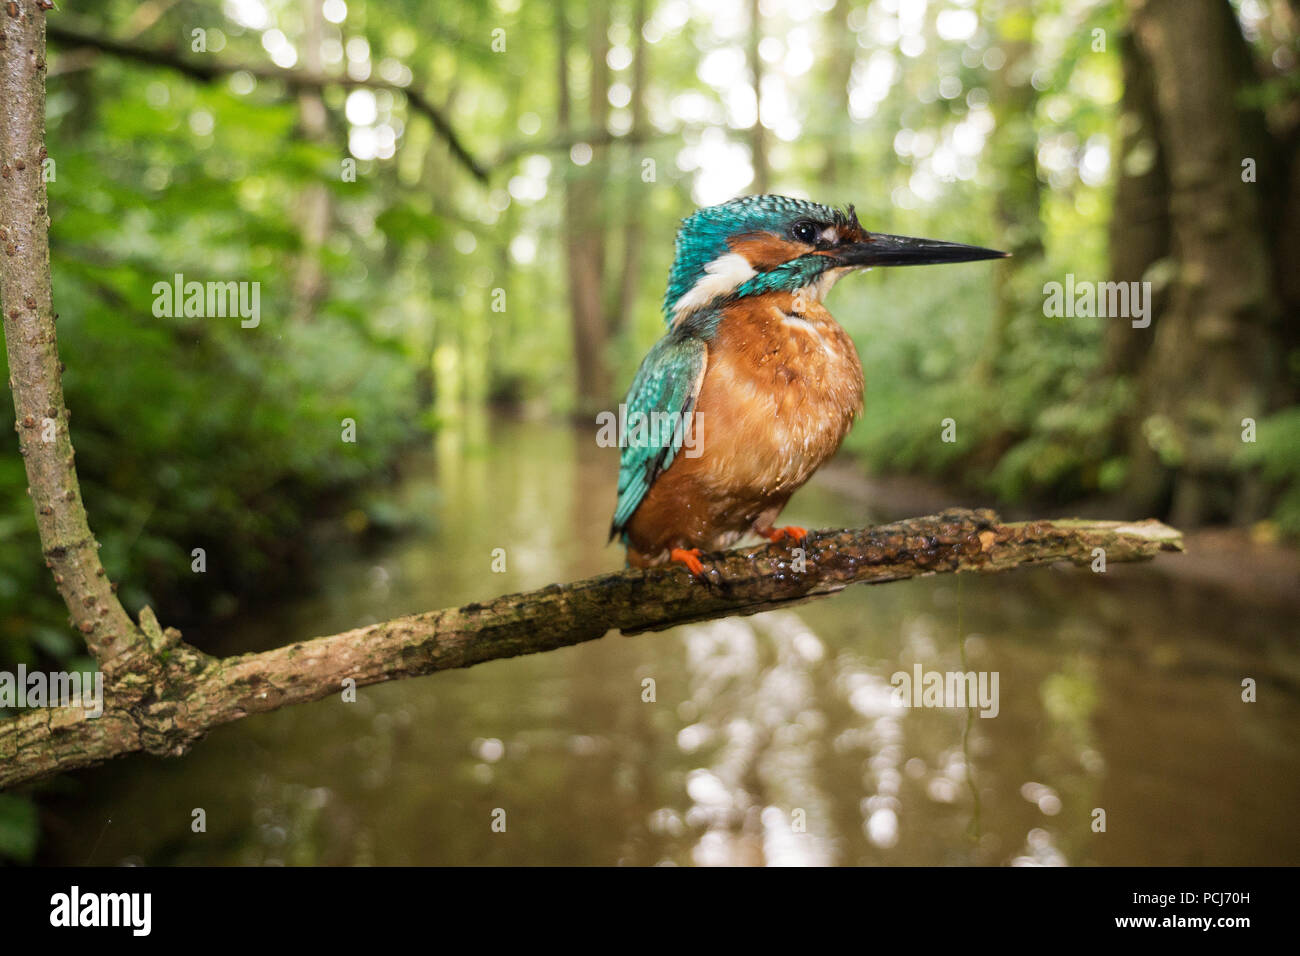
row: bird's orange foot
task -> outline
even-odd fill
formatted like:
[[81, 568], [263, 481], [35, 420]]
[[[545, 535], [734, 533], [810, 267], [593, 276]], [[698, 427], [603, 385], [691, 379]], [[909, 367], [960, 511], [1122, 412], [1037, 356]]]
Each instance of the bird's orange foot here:
[[670, 551], [670, 561], [683, 564], [695, 578], [704, 578], [704, 568], [699, 559], [701, 552], [700, 548], [685, 549], [675, 548]]
[[787, 538], [792, 539], [797, 542], [801, 542], [806, 538], [808, 533], [807, 529], [797, 526], [785, 526], [780, 528], [756, 529], [757, 533], [774, 543], [779, 542]]

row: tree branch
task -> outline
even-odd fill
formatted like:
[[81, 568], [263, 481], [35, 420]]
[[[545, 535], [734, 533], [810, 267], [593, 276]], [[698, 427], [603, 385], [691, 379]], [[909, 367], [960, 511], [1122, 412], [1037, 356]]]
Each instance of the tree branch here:
[[1002, 571], [1025, 565], [1067, 561], [1088, 565], [1102, 548], [1108, 563], [1142, 560], [1183, 547], [1180, 533], [1157, 522], [1071, 521], [1001, 524], [993, 512], [956, 510], [870, 529], [813, 532], [803, 544], [803, 565], [788, 545], [766, 545], [713, 556], [704, 581], [677, 567], [624, 571], [463, 606], [409, 616], [264, 652], [215, 661], [184, 645], [175, 630], [161, 631], [147, 608], [140, 621], [156, 655], [169, 661], [166, 674], [126, 675], [107, 691], [103, 717], [90, 720], [73, 709], [43, 710], [0, 723], [0, 789], [135, 751], [178, 756], [213, 727], [250, 715], [339, 694], [349, 678], [357, 687], [564, 647], [600, 638], [613, 629], [630, 635], [736, 614], [746, 615], [827, 596], [853, 583], [880, 583], [936, 573]]
[[82, 502], [61, 381], [49, 267], [47, 193], [43, 174], [45, 122], [45, 14], [40, 3], [28, 1], [0, 11], [0, 244], [0, 294], [16, 424], [46, 563], [79, 631], [106, 674], [124, 666], [132, 651], [143, 646], [144, 638], [124, 611], [102, 566]]
[[360, 80], [345, 76], [327, 75], [280, 67], [224, 62], [210, 56], [202, 60], [182, 56], [170, 49], [148, 47], [100, 36], [85, 34], [52, 24], [48, 29], [49, 38], [56, 43], [76, 49], [90, 49], [150, 66], [172, 70], [198, 82], [209, 83], [238, 72], [247, 73], [259, 79], [283, 82], [292, 91], [338, 86], [347, 89], [362, 88], [392, 91], [403, 95], [412, 109], [426, 117], [460, 164], [480, 182], [488, 182], [489, 171], [468, 149], [443, 111], [417, 89], [374, 78]]
[[[399, 92], [405, 96], [412, 109], [426, 116], [459, 163], [479, 181], [486, 183], [492, 173], [529, 154], [567, 151], [579, 142], [595, 147], [612, 144], [639, 145], [677, 136], [681, 133], [640, 128], [621, 134], [605, 129], [591, 129], [541, 140], [525, 140], [507, 145], [490, 161], [482, 161], [473, 155], [455, 130], [446, 114], [423, 94], [412, 88], [377, 79], [356, 80], [345, 76], [329, 76], [302, 70], [224, 62], [211, 57], [203, 60], [181, 56], [174, 49], [150, 47], [51, 25], [48, 29], [49, 39], [69, 49], [65, 56], [79, 56], [84, 53], [101, 53], [159, 68], [171, 70], [198, 82], [207, 84], [237, 72], [245, 72], [257, 78], [283, 82], [290, 90], [319, 89], [332, 85], [349, 89], [361, 87]], [[77, 69], [90, 64], [77, 59]]]

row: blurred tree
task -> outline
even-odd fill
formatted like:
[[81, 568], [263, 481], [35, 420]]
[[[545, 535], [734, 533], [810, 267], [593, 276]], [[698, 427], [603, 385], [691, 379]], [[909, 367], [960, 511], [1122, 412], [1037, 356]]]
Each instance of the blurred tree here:
[[749, 144], [753, 171], [752, 192], [759, 194], [768, 193], [770, 186], [770, 167], [762, 104], [763, 98], [762, 92], [764, 71], [760, 48], [763, 36], [763, 19], [760, 0], [749, 0], [748, 11], [747, 58], [750, 82], [754, 98], [755, 119], [750, 129]]
[[[1249, 49], [1228, 0], [1131, 0], [1129, 6], [1136, 43], [1124, 44], [1130, 88], [1127, 150], [1119, 166], [1116, 221], [1139, 226], [1116, 254], [1132, 253], [1132, 263], [1119, 263], [1126, 277], [1168, 258], [1171, 262], [1166, 307], [1148, 329], [1116, 329], [1114, 336], [1150, 336], [1150, 345], [1111, 346], [1112, 361], [1137, 368], [1139, 417], [1130, 434], [1129, 494], [1139, 509], [1152, 507], [1170, 487], [1173, 520], [1190, 525], [1230, 516], [1243, 520], [1258, 517], [1259, 497], [1242, 494], [1248, 481], [1233, 469], [1243, 419], [1260, 417], [1296, 395], [1285, 395], [1278, 345], [1282, 337], [1277, 234], [1265, 214], [1266, 195], [1283, 195], [1287, 171], [1260, 108], [1243, 98], [1257, 80]], [[1167, 180], [1168, 230], [1153, 204], [1163, 198]], [[1139, 78], [1149, 68], [1151, 89]]]
[[[635, 313], [643, 279], [642, 266], [646, 221], [643, 211], [646, 204], [642, 167], [633, 151], [627, 175], [628, 188], [622, 212], [623, 258], [619, 289], [614, 315], [619, 332], [625, 335], [635, 327]], [[649, 54], [644, 35], [648, 0], [633, 0], [630, 27], [632, 45], [632, 75], [630, 79], [630, 118], [629, 137], [634, 144], [642, 140], [647, 132], [646, 98], [649, 67]]]
[[1011, 253], [1013, 259], [995, 264], [996, 312], [974, 377], [987, 387], [1010, 345], [1008, 332], [1016, 316], [1040, 310], [1041, 293], [1023, 280], [1034, 275], [1043, 252], [1042, 229], [1040, 218], [1040, 182], [1037, 162], [1038, 140], [1036, 121], [1038, 94], [1034, 84], [1035, 58], [1033, 31], [1035, 22], [1031, 0], [1006, 0], [996, 21], [1004, 64], [990, 75], [990, 100], [996, 124], [990, 143], [992, 165], [998, 180], [995, 204], [998, 233], [997, 246]]
[[825, 151], [819, 178], [825, 184], [842, 188], [850, 185], [854, 166], [851, 124], [843, 122], [842, 118], [849, 115], [849, 89], [852, 82], [857, 48], [857, 37], [845, 21], [845, 10], [850, 5], [841, 0], [825, 18], [822, 33], [821, 46], [826, 52], [822, 59], [825, 113], [840, 120], [829, 123], [823, 134]]
[[[588, 4], [585, 57], [590, 66], [587, 85], [588, 126], [593, 143], [578, 142], [573, 148], [583, 154], [565, 178], [565, 235], [576, 381], [576, 412], [584, 418], [608, 406], [611, 383], [607, 360], [609, 325], [605, 310], [607, 214], [602, 198], [608, 173], [607, 146], [596, 137], [607, 129], [608, 118], [608, 11], [603, 3]], [[558, 127], [566, 139], [578, 132], [573, 119], [575, 108], [571, 76], [571, 42], [567, 3], [555, 5], [558, 58]]]
[[[328, 292], [320, 252], [328, 234], [331, 209], [328, 190], [322, 181], [311, 181], [302, 186], [298, 210], [301, 245], [294, 279], [292, 313], [295, 321], [306, 321], [313, 317]], [[304, 26], [302, 45], [304, 70], [313, 75], [323, 75], [321, 52], [323, 40], [322, 0], [300, 0]], [[326, 108], [319, 89], [304, 87], [298, 95], [300, 133], [305, 142], [320, 144], [326, 142], [328, 133]]]

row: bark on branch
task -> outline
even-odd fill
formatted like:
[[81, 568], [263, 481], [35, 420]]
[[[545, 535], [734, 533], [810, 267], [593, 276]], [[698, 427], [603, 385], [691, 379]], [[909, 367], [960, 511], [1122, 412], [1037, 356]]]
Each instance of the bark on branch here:
[[19, 445], [26, 469], [44, 556], [77, 630], [107, 674], [124, 665], [134, 650], [143, 646], [144, 638], [123, 609], [102, 566], [82, 503], [61, 382], [62, 366], [58, 356], [49, 267], [47, 194], [43, 173], [45, 130], [45, 14], [40, 2], [10, 4], [0, 14], [0, 206], [0, 298]]
[[211, 728], [253, 714], [340, 694], [347, 678], [362, 686], [573, 645], [602, 637], [613, 629], [631, 635], [719, 617], [751, 614], [828, 595], [854, 583], [880, 583], [936, 573], [1002, 571], [1025, 565], [1067, 561], [1087, 565], [1102, 548], [1108, 564], [1148, 559], [1160, 551], [1182, 550], [1181, 533], [1158, 522], [1069, 521], [1002, 524], [991, 511], [955, 510], [875, 528], [811, 533], [800, 554], [784, 543], [737, 550], [713, 557], [703, 582], [679, 567], [624, 571], [463, 606], [409, 616], [264, 652], [216, 661], [183, 644], [176, 630], [162, 631], [147, 608], [141, 622], [159, 666], [124, 676], [105, 691], [105, 714], [94, 720], [70, 709], [37, 711], [0, 724], [0, 789], [136, 751], [178, 756]]

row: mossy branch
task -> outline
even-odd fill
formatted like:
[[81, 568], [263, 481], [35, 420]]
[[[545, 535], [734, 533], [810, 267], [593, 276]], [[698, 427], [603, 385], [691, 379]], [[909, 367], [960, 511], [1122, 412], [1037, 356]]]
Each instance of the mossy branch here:
[[954, 510], [869, 529], [813, 532], [798, 549], [787, 544], [766, 545], [710, 556], [705, 579], [697, 580], [680, 566], [622, 571], [458, 607], [418, 614], [260, 653], [224, 659], [209, 658], [183, 643], [175, 630], [161, 631], [148, 609], [140, 617], [155, 653], [149, 667], [124, 675], [105, 690], [104, 715], [92, 721], [71, 710], [42, 710], [0, 724], [0, 789], [136, 751], [179, 756], [211, 728], [253, 714], [338, 695], [350, 680], [358, 687], [598, 640], [613, 629], [629, 634], [661, 630], [684, 623], [759, 612], [823, 597], [854, 583], [881, 583], [937, 573], [1005, 571], [1019, 566], [1065, 561], [1089, 565], [1102, 550], [1108, 564], [1149, 559], [1159, 552], [1182, 550], [1181, 533], [1155, 521], [1040, 521], [1004, 524], [990, 511]]

